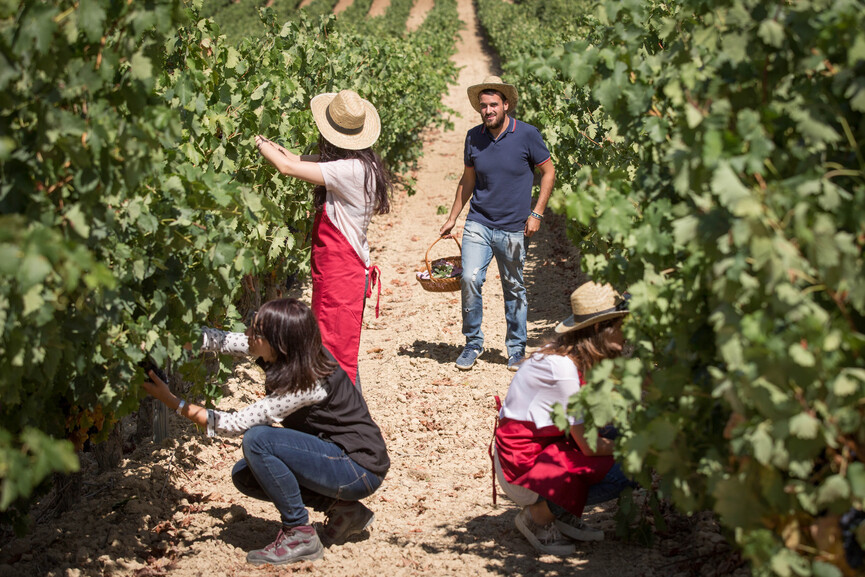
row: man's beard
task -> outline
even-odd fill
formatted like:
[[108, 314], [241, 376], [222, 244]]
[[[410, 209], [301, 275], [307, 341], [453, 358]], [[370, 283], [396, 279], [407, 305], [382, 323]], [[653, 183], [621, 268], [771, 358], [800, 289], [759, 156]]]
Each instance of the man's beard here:
[[[503, 115], [497, 115], [493, 121], [485, 117], [483, 119], [484, 124], [488, 129], [495, 130], [499, 129], [503, 124], [505, 116]], [[490, 124], [491, 121], [494, 124]]]

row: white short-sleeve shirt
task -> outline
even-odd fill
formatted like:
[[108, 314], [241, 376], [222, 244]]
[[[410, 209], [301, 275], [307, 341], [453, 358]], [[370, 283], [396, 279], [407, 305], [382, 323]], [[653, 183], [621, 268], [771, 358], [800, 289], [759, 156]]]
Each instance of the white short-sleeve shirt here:
[[366, 266], [370, 265], [369, 249], [367, 237], [367, 230], [373, 211], [374, 202], [368, 202], [365, 193], [365, 171], [363, 163], [356, 159], [344, 159], [335, 161], [319, 163], [326, 188], [326, 200], [325, 207], [328, 216], [344, 236]]
[[[558, 355], [543, 355], [535, 353], [523, 362], [510, 385], [500, 415], [515, 420], [534, 423], [537, 428], [554, 425], [550, 414], [554, 404], [559, 403], [566, 408], [570, 397], [580, 391], [580, 381], [578, 369], [569, 357]], [[582, 420], [569, 416], [570, 425], [580, 424]]]

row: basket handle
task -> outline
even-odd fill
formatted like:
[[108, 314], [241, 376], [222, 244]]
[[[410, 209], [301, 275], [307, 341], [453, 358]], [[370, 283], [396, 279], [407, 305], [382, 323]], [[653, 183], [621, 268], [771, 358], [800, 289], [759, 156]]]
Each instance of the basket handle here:
[[430, 279], [433, 278], [432, 274], [430, 261], [429, 256], [430, 251], [436, 243], [443, 239], [448, 238], [453, 239], [456, 243], [461, 255], [461, 246], [458, 240], [452, 234], [448, 234], [439, 237], [432, 243], [426, 252], [425, 261]]

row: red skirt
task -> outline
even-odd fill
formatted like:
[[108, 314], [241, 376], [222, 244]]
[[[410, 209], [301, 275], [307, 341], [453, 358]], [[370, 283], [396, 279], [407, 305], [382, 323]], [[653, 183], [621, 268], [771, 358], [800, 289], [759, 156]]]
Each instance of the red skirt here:
[[581, 516], [585, 505], [589, 487], [602, 481], [614, 464], [613, 456], [588, 456], [582, 453], [573, 438], [554, 426], [538, 428], [532, 423], [502, 418], [495, 433], [496, 448], [504, 477], [508, 482], [532, 490], [544, 498], [562, 507], [577, 517]]

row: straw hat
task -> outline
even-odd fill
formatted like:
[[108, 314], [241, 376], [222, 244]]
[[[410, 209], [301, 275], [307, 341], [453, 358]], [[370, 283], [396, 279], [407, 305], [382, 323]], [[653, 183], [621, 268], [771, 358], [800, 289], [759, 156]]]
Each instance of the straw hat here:
[[476, 111], [480, 112], [479, 96], [482, 91], [490, 89], [496, 90], [503, 93], [509, 104], [509, 111], [513, 111], [516, 107], [518, 96], [516, 88], [512, 85], [503, 82], [501, 78], [497, 76], [488, 76], [483, 83], [471, 86], [467, 90], [468, 97], [472, 106]]
[[380, 118], [374, 106], [352, 90], [343, 90], [338, 93], [325, 93], [315, 96], [309, 104], [317, 126], [324, 138], [337, 147], [349, 150], [360, 150], [370, 147], [378, 138], [381, 127]]
[[558, 333], [564, 333], [580, 329], [614, 318], [620, 317], [628, 314], [627, 305], [627, 298], [623, 297], [608, 284], [602, 285], [589, 281], [577, 288], [571, 295], [571, 306], [573, 313], [570, 317], [558, 324], [554, 330]]

